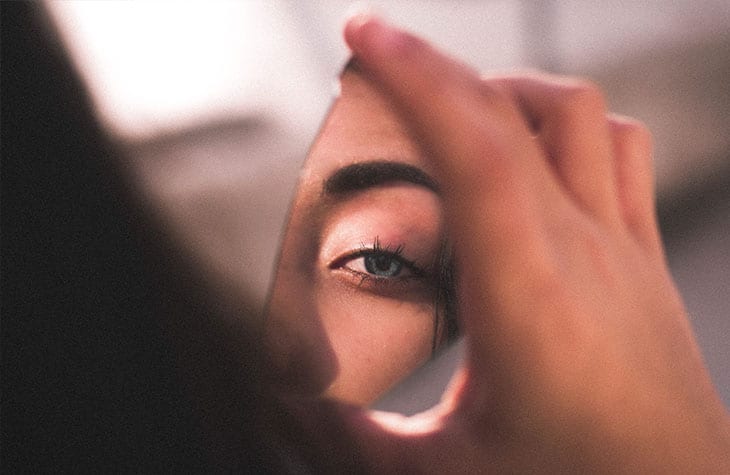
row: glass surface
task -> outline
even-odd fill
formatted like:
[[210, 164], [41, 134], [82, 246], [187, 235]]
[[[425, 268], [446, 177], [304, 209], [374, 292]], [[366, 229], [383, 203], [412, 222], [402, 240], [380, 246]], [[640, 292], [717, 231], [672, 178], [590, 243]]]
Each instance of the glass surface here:
[[438, 183], [434, 179], [429, 165], [397, 118], [390, 104], [359, 71], [356, 63], [350, 61], [340, 78], [341, 92], [324, 123], [304, 165], [292, 210], [274, 283], [266, 325], [266, 343], [274, 364], [274, 379], [288, 391], [324, 395], [359, 404], [369, 405], [395, 384], [432, 357], [458, 334], [454, 306], [453, 272]]

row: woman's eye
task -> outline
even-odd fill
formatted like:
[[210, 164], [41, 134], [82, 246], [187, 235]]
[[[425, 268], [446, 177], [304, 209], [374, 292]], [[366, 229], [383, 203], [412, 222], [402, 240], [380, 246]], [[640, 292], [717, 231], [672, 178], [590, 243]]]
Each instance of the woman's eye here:
[[359, 275], [376, 278], [384, 279], [405, 278], [417, 275], [415, 266], [392, 252], [375, 251], [362, 251], [341, 263], [340, 267]]
[[386, 296], [401, 298], [406, 295], [425, 297], [433, 294], [435, 282], [433, 270], [429, 268], [424, 269], [420, 265], [403, 255], [403, 246], [398, 246], [391, 249], [381, 247], [377, 239], [372, 247], [356, 249], [336, 259], [328, 265], [329, 269], [336, 271], [345, 271], [338, 275], [347, 283], [354, 285], [359, 289]]

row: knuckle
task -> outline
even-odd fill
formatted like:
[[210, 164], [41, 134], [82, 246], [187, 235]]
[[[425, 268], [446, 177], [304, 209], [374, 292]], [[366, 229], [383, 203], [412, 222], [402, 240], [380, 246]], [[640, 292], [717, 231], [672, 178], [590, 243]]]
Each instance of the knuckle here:
[[502, 81], [491, 79], [481, 79], [478, 85], [481, 99], [488, 105], [490, 109], [502, 119], [507, 121], [522, 120], [515, 103], [515, 99], [510, 90]]
[[653, 147], [653, 137], [650, 131], [646, 125], [641, 122], [637, 121], [632, 125], [629, 135], [629, 139], [638, 144], [642, 149], [647, 150], [651, 150]]
[[606, 110], [606, 101], [603, 93], [600, 87], [595, 83], [589, 80], [583, 79], [571, 78], [565, 80], [560, 88], [561, 102], [563, 110], [582, 115], [604, 115]]
[[479, 83], [479, 87], [480, 95], [487, 101], [500, 103], [507, 100], [507, 94], [503, 85], [499, 81], [488, 79], [481, 79]]
[[612, 115], [609, 120], [613, 134], [616, 140], [622, 144], [629, 145], [636, 149], [643, 150], [648, 152], [653, 149], [653, 137], [651, 132], [647, 126], [642, 121], [629, 117]]

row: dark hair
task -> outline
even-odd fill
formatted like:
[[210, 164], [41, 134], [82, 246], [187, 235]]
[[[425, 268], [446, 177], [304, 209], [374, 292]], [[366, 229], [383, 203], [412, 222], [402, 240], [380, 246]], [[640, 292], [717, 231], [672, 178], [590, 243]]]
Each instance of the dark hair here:
[[456, 292], [455, 267], [453, 253], [447, 240], [442, 243], [438, 259], [438, 273], [435, 292], [435, 301], [434, 328], [432, 346], [432, 355], [436, 354], [438, 350], [446, 344], [453, 342], [459, 335], [457, 315], [457, 301]]
[[[259, 384], [257, 339], [242, 329], [223, 324], [221, 303], [208, 292], [201, 267], [187, 261], [153, 213], [141, 204], [140, 196], [124, 172], [121, 155], [96, 122], [91, 102], [40, 2], [0, 2], [1, 14], [2, 194], [1, 198], [2, 262], [2, 472], [166, 472], [255, 471], [279, 466], [269, 447], [271, 430], [255, 425], [254, 418], [265, 411], [266, 402]], [[237, 307], [237, 321], [244, 321], [248, 308]]]

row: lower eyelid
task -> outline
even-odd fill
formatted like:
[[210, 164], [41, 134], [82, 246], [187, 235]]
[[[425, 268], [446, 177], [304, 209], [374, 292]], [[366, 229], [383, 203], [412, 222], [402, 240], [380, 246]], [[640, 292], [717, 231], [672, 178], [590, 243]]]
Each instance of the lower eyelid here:
[[368, 279], [381, 282], [386, 282], [401, 281], [413, 279], [418, 278], [418, 277], [412, 274], [406, 275], [401, 275], [390, 277], [374, 275], [367, 272], [364, 272], [345, 266], [344, 265], [341, 269], [345, 271], [354, 275], [361, 276]]
[[392, 292], [398, 292], [392, 296], [400, 295], [404, 292], [408, 291], [410, 286], [422, 279], [412, 275], [393, 277], [381, 277], [362, 272], [344, 266], [334, 269], [334, 272], [343, 274], [350, 285], [353, 285], [359, 289], [363, 289], [375, 293], [389, 294]]

